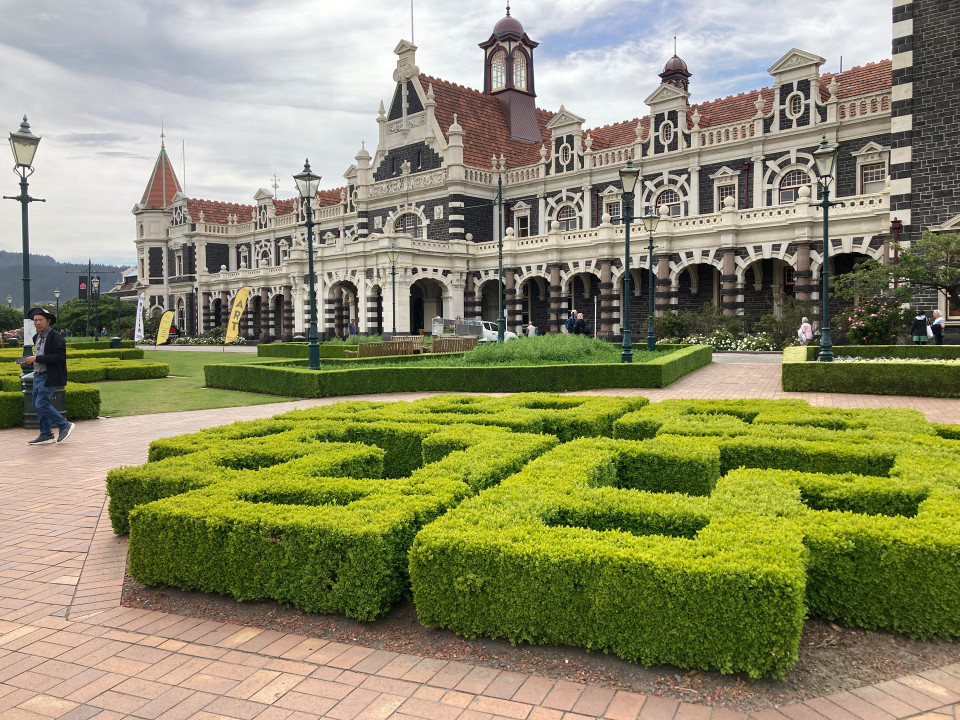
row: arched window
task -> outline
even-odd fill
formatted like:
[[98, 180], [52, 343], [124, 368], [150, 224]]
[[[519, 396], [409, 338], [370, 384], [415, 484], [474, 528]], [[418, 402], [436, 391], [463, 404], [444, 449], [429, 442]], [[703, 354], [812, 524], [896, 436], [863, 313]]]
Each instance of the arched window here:
[[144, 238], [144, 227], [142, 223], [139, 226], [139, 237], [140, 239]]
[[800, 95], [794, 94], [790, 101], [790, 113], [792, 117], [796, 117], [800, 115], [803, 110], [803, 99]]
[[579, 221], [579, 217], [575, 209], [572, 205], [565, 205], [559, 209], [556, 217], [561, 231], [571, 231], [580, 229]]
[[655, 209], [659, 214], [660, 207], [666, 205], [668, 208], [668, 215], [676, 217], [682, 215], [682, 200], [678, 192], [672, 189], [666, 189], [657, 198], [655, 205]]
[[185, 304], [183, 299], [179, 299], [176, 308], [176, 317], [177, 321], [176, 324], [181, 333], [184, 333], [185, 329]]
[[491, 63], [491, 87], [493, 91], [506, 88], [506, 54], [502, 51], [497, 51], [493, 57]]
[[518, 50], [513, 54], [513, 71], [514, 87], [523, 90], [527, 90], [526, 74], [527, 76], [526, 63], [526, 58], [524, 54]]
[[800, 187], [810, 187], [810, 178], [804, 170], [796, 169], [787, 173], [780, 182], [779, 200], [780, 204], [792, 203], [798, 199]]
[[259, 267], [269, 267], [271, 259], [271, 254], [269, 250], [266, 249], [261, 252], [259, 260]]
[[422, 224], [419, 215], [412, 213], [405, 213], [396, 219], [394, 226], [394, 232], [399, 233], [405, 233], [417, 238], [422, 238]]

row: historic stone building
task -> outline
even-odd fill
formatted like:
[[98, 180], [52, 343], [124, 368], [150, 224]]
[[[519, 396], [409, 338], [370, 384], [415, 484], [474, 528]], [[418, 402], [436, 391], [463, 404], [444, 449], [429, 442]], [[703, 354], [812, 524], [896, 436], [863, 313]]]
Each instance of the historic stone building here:
[[[428, 330], [431, 316], [497, 317], [499, 240], [502, 236], [505, 306], [510, 330], [531, 322], [556, 333], [571, 306], [596, 315], [599, 334], [619, 336], [625, 267], [620, 170], [630, 157], [642, 173], [636, 191], [635, 218], [652, 208], [660, 213], [652, 267], [657, 311], [696, 310], [711, 302], [750, 321], [777, 310], [785, 298], [818, 299], [822, 259], [822, 219], [812, 153], [824, 135], [839, 147], [834, 195], [844, 203], [830, 211], [831, 273], [843, 273], [868, 256], [889, 263], [891, 224], [903, 224], [907, 240], [929, 225], [947, 229], [960, 224], [960, 193], [957, 179], [958, 113], [941, 111], [940, 98], [957, 106], [957, 59], [943, 42], [943, 51], [918, 52], [913, 40], [919, 26], [957, 38], [960, 16], [935, 0], [917, 0], [894, 8], [894, 59], [822, 75], [823, 57], [793, 48], [770, 67], [771, 85], [750, 93], [691, 105], [694, 72], [676, 55], [652, 84], [642, 119], [594, 128], [563, 106], [552, 112], [536, 108], [534, 42], [508, 10], [481, 47], [482, 91], [468, 88], [420, 72], [412, 43], [399, 42], [392, 100], [379, 104], [377, 149], [360, 149], [346, 172], [344, 188], [320, 192], [313, 202], [319, 326], [324, 335], [341, 334], [352, 316], [364, 332]], [[174, 309], [177, 325], [190, 334], [225, 323], [234, 294], [245, 285], [253, 288], [243, 330], [249, 338], [288, 338], [305, 332], [309, 319], [305, 213], [298, 200], [276, 200], [270, 191], [258, 190], [249, 205], [186, 198], [163, 147], [140, 203], [134, 207], [139, 278], [153, 312]], [[650, 273], [646, 235], [638, 222], [631, 231], [630, 325], [636, 333], [646, 327]], [[387, 257], [392, 245], [400, 252], [394, 268]], [[502, 222], [496, 198], [502, 186]]]

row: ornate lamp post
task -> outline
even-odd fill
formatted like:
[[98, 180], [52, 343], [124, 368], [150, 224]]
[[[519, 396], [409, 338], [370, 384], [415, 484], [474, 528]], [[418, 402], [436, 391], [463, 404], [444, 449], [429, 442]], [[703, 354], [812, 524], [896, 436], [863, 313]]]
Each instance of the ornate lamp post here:
[[634, 167], [632, 159], [628, 159], [627, 165], [619, 171], [623, 191], [624, 213], [625, 247], [623, 297], [621, 304], [623, 320], [621, 363], [631, 363], [633, 358], [632, 349], [629, 306], [631, 278], [630, 273], [631, 262], [630, 247], [630, 231], [633, 220], [633, 208], [634, 192], [639, 176], [639, 169]]
[[[14, 170], [20, 177], [20, 194], [16, 196], [4, 196], [4, 199], [18, 200], [21, 204], [23, 283], [23, 299], [24, 319], [31, 306], [30, 300], [29, 251], [28, 204], [35, 201], [43, 202], [45, 200], [29, 197], [27, 179], [34, 171], [32, 163], [41, 138], [32, 134], [25, 114], [20, 129], [15, 133], [10, 133], [9, 139], [15, 162]], [[24, 332], [23, 358], [31, 355], [32, 346], [27, 343], [27, 333]]]
[[822, 202], [815, 204], [823, 209], [823, 260], [821, 272], [822, 278], [822, 306], [821, 349], [818, 360], [822, 362], [833, 362], [829, 307], [829, 260], [830, 250], [829, 227], [829, 207], [840, 204], [829, 200], [829, 191], [833, 178], [837, 153], [837, 146], [829, 144], [824, 133], [819, 147], [813, 153], [817, 168], [818, 180], [822, 190]]
[[8, 307], [12, 307], [12, 296], [8, 295], [7, 298]]
[[54, 294], [56, 302], [56, 313], [59, 317], [59, 298], [62, 292], [58, 289], [54, 289]]
[[496, 199], [496, 203], [498, 207], [498, 342], [503, 343], [506, 324], [504, 313], [503, 248], [504, 221], [503, 220], [503, 185], [502, 181], [503, 169], [502, 163], [498, 175], [498, 189]]
[[392, 334], [396, 335], [396, 283], [395, 279], [396, 273], [396, 265], [399, 255], [399, 250], [395, 245], [391, 245], [390, 249], [388, 250], [387, 255], [391, 265], [392, 295]]
[[660, 218], [659, 214], [652, 208], [643, 216], [642, 221], [649, 237], [648, 251], [649, 263], [649, 302], [648, 317], [647, 350], [651, 352], [655, 351], [654, 318], [655, 307], [654, 302], [654, 289], [656, 274], [655, 276], [653, 262], [654, 258], [653, 253], [654, 247], [653, 240]]
[[121, 302], [120, 289], [123, 285], [124, 281], [123, 275], [121, 275], [120, 282], [117, 288], [116, 303], [117, 301], [117, 320], [116, 337], [121, 337]]
[[98, 328], [99, 324], [98, 312], [99, 300], [99, 294], [100, 280], [99, 276], [94, 276], [90, 282], [92, 292], [94, 301], [94, 329], [93, 336], [95, 340], [99, 336], [99, 332]]
[[308, 350], [309, 370], [319, 370], [319, 347], [317, 333], [317, 314], [313, 246], [313, 228], [315, 224], [312, 218], [312, 202], [315, 198], [321, 177], [313, 173], [307, 158], [302, 172], [293, 176], [306, 210], [306, 220], [305, 225], [307, 232], [310, 297], [310, 321], [308, 337]]

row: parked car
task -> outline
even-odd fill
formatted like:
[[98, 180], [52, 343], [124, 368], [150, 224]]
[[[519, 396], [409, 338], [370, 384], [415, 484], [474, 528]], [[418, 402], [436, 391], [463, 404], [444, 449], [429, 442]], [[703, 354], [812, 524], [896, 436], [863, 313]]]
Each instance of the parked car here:
[[169, 344], [180, 337], [180, 331], [176, 326], [172, 325], [170, 326], [167, 344]]
[[[498, 339], [498, 327], [496, 322], [492, 321], [482, 321], [482, 328], [481, 335], [478, 341], [481, 342], [496, 342]], [[504, 332], [504, 340], [516, 339], [518, 335], [512, 331], [506, 330]]]

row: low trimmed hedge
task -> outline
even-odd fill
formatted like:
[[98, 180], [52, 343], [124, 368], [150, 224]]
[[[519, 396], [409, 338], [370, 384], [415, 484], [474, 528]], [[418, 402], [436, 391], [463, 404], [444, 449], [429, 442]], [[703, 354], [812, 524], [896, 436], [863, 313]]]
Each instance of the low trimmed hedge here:
[[503, 431], [483, 433], [470, 448], [452, 453], [399, 479], [316, 478], [295, 465], [306, 458], [217, 482], [203, 488], [135, 507], [130, 513], [130, 575], [139, 582], [226, 593], [239, 600], [272, 598], [311, 612], [338, 613], [361, 620], [378, 618], [408, 592], [407, 552], [418, 530], [473, 493], [472, 485], [491, 486], [558, 442], [554, 437], [511, 435]]
[[[77, 420], [96, 419], [99, 415], [101, 401], [99, 388], [74, 382], [68, 382], [65, 389], [64, 408], [66, 417], [72, 421]], [[23, 392], [19, 390], [13, 391], [0, 391], [0, 428], [22, 426], [24, 421], [23, 411], [24, 397]]]
[[473, 392], [548, 392], [610, 388], [664, 388], [684, 375], [711, 363], [712, 352], [709, 346], [681, 347], [674, 352], [646, 363], [536, 366], [502, 366], [453, 368], [435, 367], [383, 367], [325, 371], [312, 371], [306, 368], [266, 367], [259, 365], [208, 365], [204, 367], [206, 386], [219, 388], [297, 397], [324, 397], [408, 391]]
[[[269, 344], [261, 344], [257, 346], [257, 356], [263, 358], [308, 359], [308, 343], [271, 343]], [[322, 360], [326, 358], [345, 359], [345, 350], [356, 350], [356, 345], [346, 343], [326, 344], [320, 343], [319, 348], [319, 356]]]
[[[654, 664], [782, 677], [795, 662], [804, 619], [812, 615], [854, 627], [902, 632], [917, 637], [960, 638], [960, 433], [957, 426], [930, 424], [916, 410], [812, 408], [803, 401], [674, 400], [651, 404], [641, 398], [522, 394], [501, 397], [441, 395], [406, 404], [381, 401], [338, 403], [153, 442], [148, 465], [114, 471], [109, 478], [111, 520], [120, 530], [129, 519], [131, 571], [139, 582], [221, 592], [243, 599], [275, 598], [314, 612], [335, 612], [366, 620], [383, 615], [398, 599], [411, 594], [421, 621], [469, 636], [505, 637], [514, 642], [570, 644]], [[351, 446], [362, 468], [334, 470], [328, 468]]]
[[[895, 395], [927, 397], [960, 397], [960, 364], [912, 363], [891, 361], [866, 363], [846, 362], [823, 363], [814, 361], [820, 349], [808, 346], [784, 349], [782, 365], [782, 387], [784, 391], [799, 392], [822, 392]], [[842, 346], [833, 348], [834, 356], [848, 356], [870, 358], [885, 357], [907, 359], [960, 359], [960, 346], [934, 346]]]

